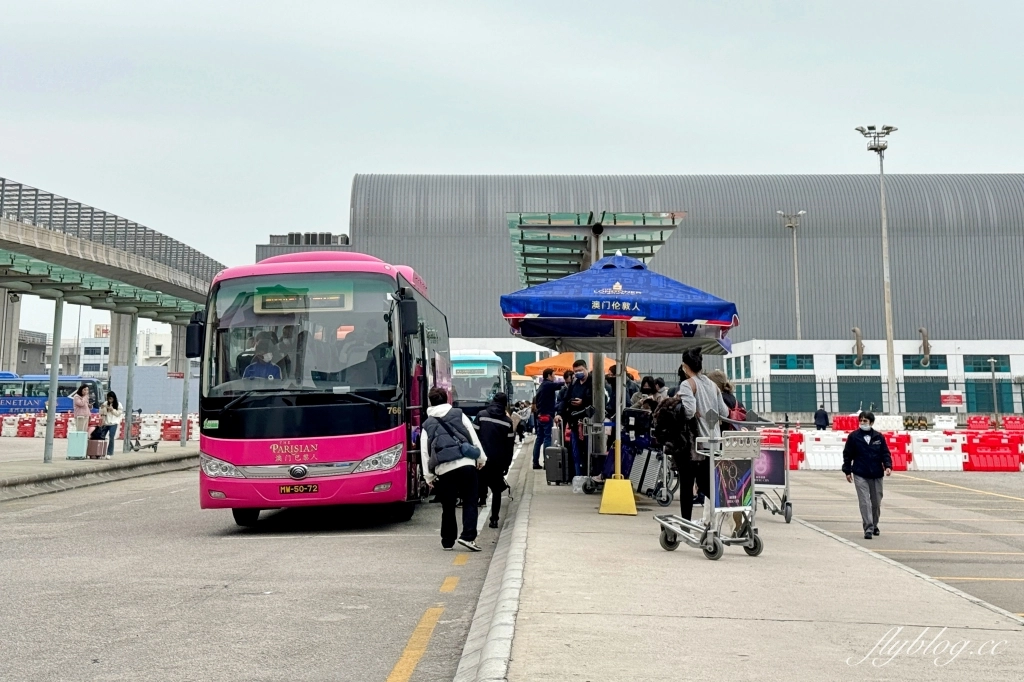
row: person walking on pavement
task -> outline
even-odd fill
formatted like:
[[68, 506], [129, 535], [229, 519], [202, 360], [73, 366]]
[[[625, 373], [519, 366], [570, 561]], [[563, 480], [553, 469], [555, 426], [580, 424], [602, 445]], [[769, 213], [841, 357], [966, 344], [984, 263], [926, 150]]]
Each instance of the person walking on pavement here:
[[576, 360], [573, 365], [573, 377], [572, 384], [568, 385], [562, 407], [562, 415], [565, 422], [570, 428], [570, 446], [573, 459], [575, 476], [583, 476], [584, 466], [584, 458], [589, 456], [585, 439], [580, 432], [580, 424], [587, 414], [587, 410], [593, 405], [593, 384], [592, 377], [588, 371], [586, 362], [582, 360]]
[[829, 425], [829, 417], [822, 403], [814, 415], [814, 419], [816, 430], [826, 430]]
[[[707, 438], [721, 436], [719, 420], [709, 418], [708, 414], [713, 408], [720, 416], [728, 416], [729, 410], [717, 385], [703, 373], [702, 352], [698, 347], [684, 352], [679, 372], [680, 384], [677, 392], [685, 421], [697, 417], [697, 436]], [[681, 453], [676, 462], [680, 478], [680, 501], [682, 518], [690, 520], [694, 499], [689, 493], [696, 482], [699, 493], [710, 496], [710, 491], [706, 489], [710, 477], [709, 462], [706, 456], [693, 451]], [[706, 507], [706, 517], [710, 507]]]
[[486, 464], [480, 471], [481, 486], [479, 492], [480, 506], [485, 506], [487, 491], [490, 490], [492, 495], [489, 528], [497, 528], [502, 494], [507, 488], [505, 478], [511, 465], [513, 455], [515, 436], [513, 421], [508, 414], [508, 399], [506, 394], [498, 392], [492, 401], [476, 418], [476, 425], [481, 443], [485, 451], [489, 453]]
[[540, 456], [546, 447], [550, 446], [552, 442], [552, 430], [556, 408], [556, 394], [559, 387], [553, 379], [554, 369], [548, 368], [544, 370], [542, 380], [534, 399], [536, 426], [535, 442], [533, 452], [532, 464], [534, 469], [541, 469]]
[[858, 498], [864, 532], [864, 539], [869, 539], [880, 534], [878, 527], [883, 490], [883, 476], [891, 476], [892, 466], [891, 455], [884, 437], [872, 428], [875, 418], [872, 412], [861, 412], [859, 416], [859, 429], [848, 435], [843, 454], [844, 461], [842, 469], [848, 482], [854, 483]]
[[84, 432], [88, 429], [89, 418], [91, 414], [91, 407], [90, 390], [88, 385], [82, 384], [72, 396], [73, 404], [73, 416], [75, 420], [75, 425], [76, 431]]
[[[476, 505], [478, 479], [477, 470], [484, 467], [487, 461], [486, 453], [481, 445], [471, 421], [462, 412], [448, 403], [448, 393], [443, 389], [436, 387], [429, 391], [427, 417], [421, 431], [419, 444], [424, 477], [431, 490], [436, 487], [442, 506], [441, 533], [442, 548], [447, 551], [453, 549], [456, 542], [471, 551], [482, 551], [476, 543], [478, 509]], [[460, 536], [455, 511], [459, 499], [466, 501], [462, 508], [462, 532]], [[478, 455], [475, 459], [464, 453], [466, 443], [478, 449]]]

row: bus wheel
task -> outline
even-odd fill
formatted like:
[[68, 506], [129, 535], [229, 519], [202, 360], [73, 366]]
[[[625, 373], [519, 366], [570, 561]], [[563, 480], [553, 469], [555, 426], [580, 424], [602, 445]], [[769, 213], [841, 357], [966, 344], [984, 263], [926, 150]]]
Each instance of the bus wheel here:
[[252, 527], [257, 524], [260, 512], [260, 509], [242, 508], [234, 508], [232, 512], [236, 524], [241, 527]]
[[416, 510], [416, 504], [411, 502], [406, 502], [394, 505], [393, 516], [394, 519], [399, 522], [407, 522], [411, 520]]

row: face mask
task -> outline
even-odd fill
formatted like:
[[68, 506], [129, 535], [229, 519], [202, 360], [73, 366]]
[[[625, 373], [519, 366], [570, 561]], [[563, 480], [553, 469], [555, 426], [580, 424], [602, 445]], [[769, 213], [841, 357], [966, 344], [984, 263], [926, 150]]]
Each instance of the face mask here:
[[582, 381], [585, 380], [586, 374], [585, 372], [575, 372], [575, 376], [578, 380]]
[[870, 431], [872, 427], [871, 426], [870, 424], [860, 424], [859, 426], [860, 430], [865, 431], [865, 432]]
[[263, 361], [269, 363], [272, 359], [272, 354], [270, 353], [266, 353], [262, 355], [262, 357]]

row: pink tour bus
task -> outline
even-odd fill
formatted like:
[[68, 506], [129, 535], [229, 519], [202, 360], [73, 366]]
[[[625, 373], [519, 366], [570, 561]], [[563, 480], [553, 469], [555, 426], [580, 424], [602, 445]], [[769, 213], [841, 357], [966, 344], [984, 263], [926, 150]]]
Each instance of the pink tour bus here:
[[450, 390], [450, 360], [447, 319], [428, 299], [426, 284], [410, 267], [389, 265], [373, 257], [353, 252], [310, 252], [272, 257], [253, 265], [229, 268], [216, 275], [205, 310], [194, 314], [186, 334], [187, 357], [201, 358], [200, 425], [200, 507], [230, 508], [238, 525], [255, 525], [261, 510], [300, 506], [362, 504], [383, 505], [407, 521], [422, 496], [420, 457], [413, 443], [426, 410], [426, 391], [435, 384]]

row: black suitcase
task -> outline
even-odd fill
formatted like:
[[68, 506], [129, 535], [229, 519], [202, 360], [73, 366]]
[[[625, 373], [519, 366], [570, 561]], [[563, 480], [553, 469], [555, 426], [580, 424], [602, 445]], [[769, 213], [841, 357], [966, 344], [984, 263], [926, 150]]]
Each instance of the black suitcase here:
[[546, 479], [548, 484], [560, 485], [564, 483], [570, 483], [572, 479], [572, 469], [569, 464], [569, 457], [567, 448], [558, 446], [549, 446], [544, 449]]

